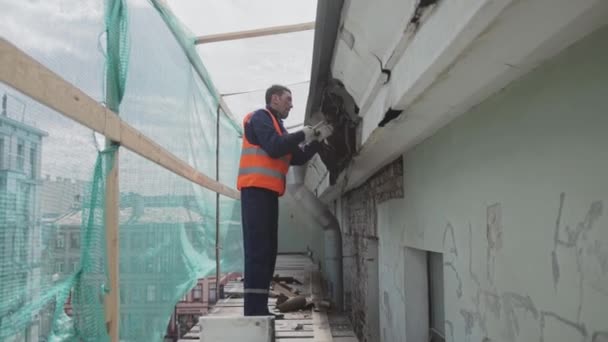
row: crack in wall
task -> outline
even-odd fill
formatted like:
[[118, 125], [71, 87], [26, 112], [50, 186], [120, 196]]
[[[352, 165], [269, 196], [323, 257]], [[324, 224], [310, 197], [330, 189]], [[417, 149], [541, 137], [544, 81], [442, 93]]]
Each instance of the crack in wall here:
[[553, 250], [551, 254], [552, 258], [552, 266], [554, 286], [555, 291], [557, 291], [557, 285], [559, 281], [560, 276], [560, 272], [558, 259], [556, 250], [559, 239], [559, 228], [561, 224], [561, 220], [565, 198], [565, 194], [563, 191], [560, 195], [560, 202], [556, 221], [554, 237], [554, 246]]
[[393, 325], [393, 316], [391, 308], [389, 295], [387, 291], [384, 291], [383, 295], [384, 311], [384, 315], [388, 324], [389, 328], [392, 329]]
[[[553, 279], [555, 289], [559, 281], [560, 271], [558, 247], [573, 250], [576, 263], [576, 271], [579, 278], [577, 316], [576, 321], [569, 320], [552, 311], [539, 311], [530, 296], [510, 291], [499, 292], [495, 290], [488, 290], [483, 288], [479, 279], [473, 269], [473, 253], [474, 255], [472, 226], [469, 222], [468, 233], [469, 246], [468, 265], [468, 271], [470, 278], [478, 288], [471, 300], [475, 306], [474, 310], [460, 309], [460, 313], [464, 320], [464, 331], [467, 342], [471, 339], [475, 326], [479, 327], [481, 333], [485, 335], [484, 339], [489, 339], [486, 324], [487, 314], [486, 310], [494, 314], [494, 318], [500, 319], [501, 307], [505, 314], [505, 320], [509, 340], [513, 341], [517, 340], [521, 330], [520, 323], [523, 318], [519, 315], [518, 311], [529, 314], [532, 319], [538, 323], [541, 342], [544, 342], [549, 324], [555, 325], [572, 328], [574, 332], [580, 336], [581, 341], [586, 341], [588, 334], [586, 326], [582, 323], [580, 318], [583, 307], [583, 287], [584, 283], [583, 250], [582, 241], [587, 241], [587, 235], [593, 228], [603, 211], [603, 201], [593, 201], [583, 220], [572, 230], [568, 225], [564, 229], [565, 238], [561, 238], [560, 231], [565, 199], [563, 192], [560, 196], [560, 204], [556, 221], [555, 242], [552, 254]], [[500, 213], [496, 219], [488, 214], [488, 250], [492, 252], [502, 247], [502, 227], [500, 227]], [[601, 274], [604, 274], [605, 261], [600, 241], [595, 241], [593, 246], [587, 248], [588, 254], [598, 260]], [[453, 270], [460, 284], [461, 280], [455, 265], [458, 254], [454, 253], [455, 258], [443, 265]], [[595, 332], [592, 341], [603, 341], [608, 338], [608, 332]], [[454, 227], [449, 223], [443, 234], [445, 248], [449, 231], [454, 233]], [[489, 271], [489, 275], [493, 274], [493, 261], [491, 253], [486, 266]], [[493, 286], [492, 276], [489, 276], [490, 286]], [[456, 247], [456, 240], [452, 237], [452, 244]], [[488, 208], [496, 208], [496, 204]]]
[[472, 261], [473, 253], [472, 232], [472, 226], [470, 222], [468, 226], [469, 230], [469, 273], [471, 278], [477, 285], [480, 289], [481, 285], [478, 276], [473, 272]]
[[487, 249], [487, 264], [486, 273], [488, 281], [492, 284], [494, 283], [496, 254], [502, 247], [502, 208], [500, 203], [496, 203], [486, 208], [486, 217]]
[[451, 247], [448, 252], [452, 253], [456, 258], [458, 256], [458, 252], [456, 244], [455, 234], [454, 233], [454, 229], [451, 223], [449, 222], [448, 221], [444, 230], [443, 239], [443, 247], [445, 251], [446, 249], [446, 240], [448, 232], [450, 232], [451, 242]]
[[[494, 314], [497, 319], [500, 319], [501, 305], [500, 301], [500, 297], [497, 293], [483, 290], [482, 289], [480, 293], [484, 296], [485, 307], [489, 308], [492, 313]], [[485, 311], [484, 314], [485, 316]]]
[[595, 332], [592, 337], [592, 342], [608, 342], [608, 331], [602, 331], [598, 332]]
[[462, 297], [463, 291], [462, 281], [458, 272], [456, 268], [452, 262], [444, 262], [444, 267], [447, 267], [453, 271], [455, 275], [458, 282], [458, 286], [456, 290], [457, 297], [460, 298]]
[[[472, 225], [469, 223], [468, 232], [469, 248], [468, 269], [471, 280], [477, 285], [476, 295], [471, 298], [475, 306], [475, 311], [461, 309], [460, 313], [464, 320], [466, 339], [470, 340], [476, 323], [487, 340], [488, 333], [486, 325], [487, 309], [498, 319], [500, 319], [501, 301], [505, 316], [509, 340], [515, 341], [520, 332], [520, 323], [516, 311], [521, 310], [530, 314], [535, 321], [541, 318], [540, 326], [541, 338], [544, 338], [545, 321], [550, 319], [555, 323], [572, 327], [584, 338], [587, 334], [585, 326], [579, 323], [570, 321], [552, 312], [544, 311], [540, 314], [529, 294], [525, 296], [515, 292], [505, 291], [500, 295], [495, 291], [490, 291], [482, 288], [481, 283], [473, 270], [472, 260], [474, 251], [472, 240]], [[601, 205], [597, 202], [593, 202], [585, 219], [579, 226], [578, 233], [571, 235], [575, 237], [582, 236], [582, 232], [590, 230], [601, 211]], [[489, 220], [488, 225], [488, 251], [501, 246], [501, 242], [497, 244], [500, 238], [493, 239], [503, 233], [492, 228], [490, 224], [501, 224], [497, 219], [492, 222], [492, 216], [488, 215]], [[458, 272], [454, 265], [455, 260], [444, 264], [453, 270], [460, 284], [461, 280]], [[444, 245], [449, 231], [453, 232], [454, 228], [450, 223], [444, 231]], [[491, 259], [487, 259], [487, 268], [491, 270]], [[581, 263], [577, 263], [577, 271], [582, 271]], [[581, 259], [580, 247], [576, 256]], [[579, 306], [579, 313], [582, 308], [582, 299]], [[456, 245], [455, 238], [452, 245]], [[560, 211], [564, 209], [562, 204]], [[484, 305], [482, 309], [482, 297]], [[562, 219], [558, 217], [558, 222]]]
[[598, 262], [602, 275], [608, 275], [608, 248], [604, 249], [601, 241], [596, 240], [592, 246], [588, 248], [588, 255], [596, 258]]
[[[485, 263], [481, 264], [477, 273], [473, 260], [475, 256], [472, 224], [468, 222], [468, 246], [469, 254], [466, 260], [468, 279], [462, 279], [461, 271], [466, 272], [457, 267], [459, 257], [465, 257], [459, 254], [455, 227], [448, 221], [442, 234], [443, 248], [446, 254], [443, 265], [445, 272], [452, 271], [456, 279], [455, 293], [458, 301], [462, 300], [464, 290], [471, 290], [473, 307], [467, 308], [459, 304], [459, 313], [463, 320], [466, 341], [472, 341], [477, 328], [483, 340], [490, 341], [490, 328], [497, 329], [496, 320], [506, 329], [506, 335], [502, 335], [498, 340], [520, 341], [522, 331], [530, 332], [530, 328], [537, 332], [541, 342], [548, 342], [548, 335], [563, 330], [576, 336], [573, 340], [600, 342], [606, 341], [608, 332], [600, 331], [594, 333], [592, 339], [588, 340], [590, 333], [581, 321], [583, 309], [583, 287], [585, 279], [585, 264], [590, 257], [598, 266], [598, 273], [605, 274], [608, 267], [608, 253], [600, 241], [593, 241], [593, 245], [586, 243], [588, 233], [592, 231], [603, 211], [603, 201], [595, 201], [591, 203], [584, 218], [573, 228], [563, 225], [563, 214], [565, 206], [565, 193], [561, 193], [559, 207], [555, 222], [554, 243], [551, 252], [551, 261], [553, 286], [557, 292], [562, 276], [573, 272], [563, 273], [565, 265], [560, 265], [560, 259], [571, 255], [576, 263], [575, 272], [578, 282], [577, 302], [575, 319], [570, 320], [555, 312], [538, 308], [530, 295], [518, 292], [497, 290], [494, 285], [495, 265], [497, 254], [503, 246], [503, 233], [501, 204], [497, 203], [487, 207], [486, 238], [479, 245], [481, 250], [486, 249]], [[398, 328], [393, 311], [395, 303], [390, 303], [391, 298], [403, 300], [402, 306], [406, 304], [399, 277], [396, 271], [395, 276], [388, 278], [395, 290], [395, 297], [391, 291], [383, 291], [383, 316], [387, 323], [381, 332], [386, 339], [399, 332], [391, 331]], [[356, 288], [353, 293], [353, 300], [358, 301], [357, 306], [365, 307], [365, 291]], [[454, 341], [454, 321], [447, 319], [445, 323], [446, 337]], [[354, 233], [351, 244], [358, 250], [362, 250], [365, 238]], [[400, 260], [386, 260], [383, 264], [384, 270], [395, 270], [400, 264]], [[350, 200], [369, 201], [363, 194], [353, 194]], [[366, 276], [359, 270], [354, 274], [353, 281]], [[357, 264], [364, 264], [362, 253], [358, 253]], [[478, 276], [479, 269], [482, 273], [485, 268], [487, 281]], [[357, 311], [355, 320], [368, 320]], [[465, 288], [465, 282], [470, 279], [472, 288]], [[396, 244], [391, 247], [396, 250], [400, 247]], [[362, 230], [353, 227], [356, 233]], [[358, 333], [364, 333], [364, 329]]]
[[448, 329], [449, 334], [446, 334], [446, 336], [450, 336], [450, 339], [445, 341], [454, 342], [454, 327], [453, 323], [449, 320], [445, 320], [445, 324], [444, 324]]
[[[474, 272], [472, 265], [472, 258], [474, 249], [472, 242], [472, 226], [470, 222], [468, 225], [469, 237], [469, 273], [472, 279], [477, 285], [476, 295], [472, 299], [475, 306], [475, 316], [482, 331], [484, 336], [488, 336], [488, 331], [486, 323], [487, 318], [487, 314], [485, 309], [489, 308], [494, 315], [496, 319], [500, 319], [500, 312], [501, 308], [500, 297], [496, 291], [496, 290], [489, 291], [482, 288], [480, 280]], [[481, 298], [483, 296], [484, 311], [481, 307]]]
[[460, 313], [462, 315], [465, 322], [465, 337], [467, 342], [470, 342], [475, 320], [474, 314], [472, 312], [462, 309], [461, 308]]
[[568, 320], [552, 312], [541, 311], [540, 316], [540, 323], [541, 331], [540, 342], [545, 342], [544, 334], [544, 330], [546, 323], [546, 318], [554, 318], [555, 322], [561, 324], [561, 325], [570, 327], [576, 330], [580, 334], [581, 340], [579, 341], [583, 342], [587, 336], [587, 332], [585, 326], [581, 324]]
[[583, 306], [584, 288], [585, 274], [583, 271], [583, 247], [579, 245], [579, 241], [587, 241], [587, 233], [591, 231], [599, 218], [603, 213], [603, 201], [593, 201], [587, 213], [582, 221], [578, 223], [573, 230], [568, 224], [562, 230], [562, 216], [566, 195], [563, 191], [560, 195], [560, 200], [555, 229], [554, 238], [554, 246], [551, 253], [554, 288], [556, 292], [560, 276], [560, 267], [558, 251], [558, 247], [568, 250], [573, 250], [575, 255], [576, 269], [578, 276], [578, 291], [577, 322], [580, 322]]
[[516, 313], [516, 309], [522, 309], [526, 312], [531, 313], [535, 320], [537, 320], [539, 313], [529, 295], [525, 297], [517, 293], [511, 292], [504, 292], [502, 295], [502, 300], [504, 304], [504, 308], [507, 327], [507, 333], [509, 336], [510, 340], [515, 340], [515, 338], [519, 336], [520, 330], [518, 317]]

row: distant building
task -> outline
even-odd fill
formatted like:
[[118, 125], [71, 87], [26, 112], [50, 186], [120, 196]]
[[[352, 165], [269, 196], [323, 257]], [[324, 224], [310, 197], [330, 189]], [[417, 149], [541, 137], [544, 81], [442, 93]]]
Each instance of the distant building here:
[[[207, 314], [209, 310], [217, 301], [216, 292], [216, 276], [210, 276], [210, 277], [198, 279], [196, 286], [190, 291], [182, 297], [175, 307], [173, 315], [172, 315], [167, 328], [166, 340], [176, 340], [180, 337], [184, 336], [192, 327], [198, 323], [198, 318]], [[236, 280], [237, 278], [241, 277], [241, 273], [229, 273], [223, 275], [220, 279], [220, 286], [226, 285], [230, 281]]]
[[90, 185], [90, 181], [85, 181], [60, 177], [53, 178], [48, 175], [43, 179], [40, 191], [41, 211], [43, 222], [51, 222], [64, 215], [72, 212], [76, 209], [80, 209], [87, 190], [89, 190]]
[[[0, 296], [1, 300], [0, 313], [0, 330], [4, 322], [26, 304], [36, 300], [39, 295], [41, 280], [41, 222], [39, 193], [41, 182], [40, 178], [41, 152], [43, 140], [47, 133], [37, 128], [9, 116], [6, 107], [6, 94], [3, 98], [2, 114], [0, 116]], [[26, 328], [21, 335], [14, 336], [14, 340], [38, 340], [40, 324], [37, 317], [31, 317], [33, 323]]]
[[[167, 320], [159, 318], [159, 312], [166, 309], [166, 303], [171, 300], [176, 290], [173, 278], [165, 276], [182, 264], [183, 248], [175, 248], [180, 238], [176, 231], [182, 227], [194, 250], [213, 257], [215, 234], [201, 234], [203, 216], [198, 213], [194, 196], [152, 196], [146, 197], [133, 194], [122, 194], [120, 200], [121, 206], [119, 215], [121, 256], [120, 272], [121, 290], [121, 324], [130, 327], [125, 330], [134, 337], [142, 337], [150, 324], [156, 327], [167, 326]], [[50, 256], [56, 278], [60, 278], [78, 270], [81, 254], [83, 210], [75, 207], [70, 213], [62, 216], [53, 223], [55, 233], [50, 244]], [[198, 280], [197, 284], [176, 306], [167, 329], [167, 336], [177, 336], [178, 327], [184, 333], [197, 322], [198, 317], [206, 313], [209, 305], [215, 303], [215, 276]], [[221, 280], [222, 284], [237, 277], [239, 274], [227, 274]], [[66, 305], [66, 313], [72, 314], [71, 298]], [[167, 278], [166, 285], [159, 281], [159, 274]], [[159, 248], [163, 248], [162, 252], [153, 252]], [[184, 276], [181, 272], [175, 276]], [[167, 243], [164, 247], [158, 244]], [[157, 308], [152, 303], [158, 303]]]

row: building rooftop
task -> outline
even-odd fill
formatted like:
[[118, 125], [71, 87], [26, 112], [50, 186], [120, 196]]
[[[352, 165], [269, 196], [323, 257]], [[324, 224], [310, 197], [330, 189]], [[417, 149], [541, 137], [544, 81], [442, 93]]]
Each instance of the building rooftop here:
[[[359, 342], [348, 319], [345, 315], [319, 309], [306, 309], [297, 311], [284, 313], [284, 319], [275, 321], [275, 334], [277, 342]], [[315, 302], [325, 299], [320, 269], [306, 256], [297, 254], [283, 254], [278, 256], [275, 271], [275, 276], [286, 277], [293, 277], [302, 284], [289, 284], [291, 288]], [[243, 283], [239, 281], [233, 281], [228, 283], [224, 289], [226, 299], [220, 299], [209, 313], [209, 316], [241, 316], [243, 312]], [[200, 327], [197, 325], [178, 341], [187, 342], [200, 339]], [[269, 309], [273, 311], [277, 298], [269, 298]]]
[[[165, 207], [147, 207], [143, 208], [138, 212], [134, 211], [132, 207], [121, 208], [119, 220], [120, 224], [159, 224], [163, 223], [180, 224], [191, 223], [195, 222], [199, 223], [203, 221], [203, 217], [197, 212], [181, 207], [174, 207], [169, 206]], [[67, 225], [80, 227], [82, 220], [82, 210], [78, 210], [66, 215], [54, 223], [57, 225]]]

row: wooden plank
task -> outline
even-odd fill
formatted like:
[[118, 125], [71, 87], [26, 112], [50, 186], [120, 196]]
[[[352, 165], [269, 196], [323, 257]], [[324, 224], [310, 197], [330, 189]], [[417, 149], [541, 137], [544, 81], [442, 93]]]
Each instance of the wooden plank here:
[[315, 337], [315, 342], [317, 342], [317, 340], [313, 332], [311, 331], [276, 331], [274, 335], [278, 338], [294, 338], [296, 337], [301, 338], [305, 337], [306, 338], [311, 338]]
[[106, 108], [41, 64], [20, 50], [3, 38], [0, 38], [0, 81], [5, 83], [45, 105], [118, 143], [139, 155], [205, 188], [234, 199], [240, 199], [240, 193], [235, 189], [223, 185], [197, 170], [119, 118], [117, 114]]
[[[106, 147], [111, 155], [108, 158], [109, 165], [105, 165], [107, 173], [105, 187], [105, 224], [107, 265], [109, 280], [109, 293], [105, 296], [104, 306], [106, 317], [107, 331], [112, 342], [119, 342], [120, 315], [119, 256], [120, 252], [119, 245], [119, 218], [120, 214], [119, 203], [119, 151], [118, 146], [115, 141], [106, 139]], [[106, 83], [106, 96], [105, 100], [106, 104], [109, 109], [117, 112], [120, 104], [118, 85], [113, 82], [112, 74], [117, 70], [107, 70]], [[113, 55], [118, 55], [120, 50], [121, 32], [117, 31], [107, 32], [106, 39], [108, 54]]]
[[312, 326], [312, 323], [313, 325], [312, 319], [294, 319], [292, 320], [276, 320], [275, 323], [275, 327], [289, 327], [293, 328], [299, 324], [303, 325], [304, 326]]
[[225, 41], [241, 39], [288, 33], [311, 30], [314, 29], [315, 22], [307, 22], [303, 23], [290, 25], [286, 25], [256, 29], [224, 33], [200, 36], [195, 39], [195, 44], [202, 44]]
[[119, 342], [119, 336], [120, 308], [119, 293], [120, 289], [119, 282], [119, 224], [119, 196], [118, 173], [118, 151], [115, 151], [112, 165], [109, 165], [110, 170], [106, 179], [105, 205], [106, 209], [105, 219], [106, 221], [106, 249], [108, 265], [109, 279], [109, 293], [105, 296], [104, 301], [108, 334], [112, 342]]
[[314, 332], [315, 342], [333, 342], [333, 337], [332, 337], [330, 325], [327, 319], [327, 316], [325, 312], [318, 312], [313, 310], [312, 314], [313, 322], [313, 328]]
[[[333, 338], [331, 333], [331, 329], [327, 315], [328, 313], [314, 310], [312, 312], [315, 342], [333, 342]], [[322, 297], [321, 275], [319, 271], [311, 271], [310, 280], [311, 278], [310, 287], [310, 291], [313, 298], [313, 302], [321, 301]]]
[[286, 287], [286, 285], [279, 283], [273, 281], [272, 283], [273, 291], [284, 295], [289, 298], [293, 298], [297, 296], [297, 294], [293, 292]]
[[312, 320], [309, 325], [303, 325], [299, 328], [297, 330], [295, 326], [277, 326], [276, 324], [277, 320], [275, 323], [275, 331], [278, 332], [300, 331], [304, 331], [308, 332], [312, 334], [313, 330]]
[[296, 312], [288, 312], [284, 313], [284, 320], [302, 320], [311, 319], [311, 313], [308, 311], [300, 311]]

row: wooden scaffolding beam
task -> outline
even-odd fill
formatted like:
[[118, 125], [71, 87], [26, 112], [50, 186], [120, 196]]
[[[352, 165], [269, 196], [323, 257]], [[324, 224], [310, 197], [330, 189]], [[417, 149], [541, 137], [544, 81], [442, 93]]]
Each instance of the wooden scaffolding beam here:
[[114, 112], [103, 106], [83, 92], [23, 52], [5, 39], [0, 37], [0, 80], [10, 86], [62, 114], [118, 143], [122, 146], [178, 175], [203, 187], [232, 199], [240, 199], [240, 193], [235, 189], [226, 186], [195, 169], [186, 162], [182, 160], [124, 121]]
[[271, 27], [249, 30], [240, 31], [200, 36], [195, 39], [195, 44], [204, 44], [225, 41], [242, 39], [288, 33], [305, 31], [314, 29], [315, 22], [308, 22], [296, 24]]

